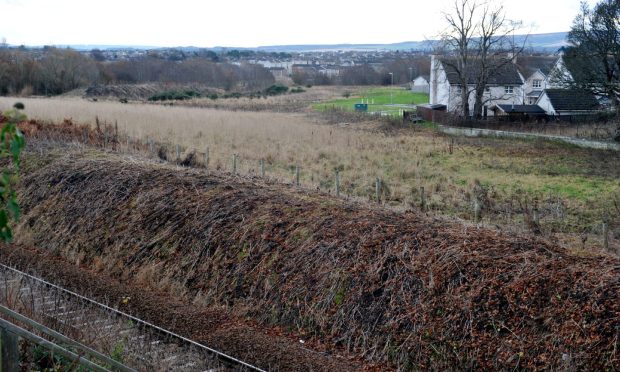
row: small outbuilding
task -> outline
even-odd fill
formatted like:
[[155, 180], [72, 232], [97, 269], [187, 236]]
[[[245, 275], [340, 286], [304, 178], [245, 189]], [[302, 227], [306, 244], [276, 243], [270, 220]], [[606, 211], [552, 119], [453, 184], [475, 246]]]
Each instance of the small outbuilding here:
[[438, 122], [441, 118], [445, 117], [447, 110], [447, 106], [442, 104], [427, 104], [423, 105], [418, 105], [416, 108], [416, 115], [426, 121], [434, 122]]
[[508, 116], [510, 120], [516, 120], [527, 121], [533, 119], [543, 119], [547, 117], [546, 113], [544, 109], [537, 105], [520, 105], [500, 104], [495, 106], [494, 114], [499, 117]]

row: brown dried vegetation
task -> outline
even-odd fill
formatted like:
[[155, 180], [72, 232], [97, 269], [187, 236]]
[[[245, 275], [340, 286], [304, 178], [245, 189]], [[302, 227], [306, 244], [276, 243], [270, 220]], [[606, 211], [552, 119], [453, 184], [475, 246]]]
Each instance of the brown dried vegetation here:
[[35, 154], [28, 155], [20, 194], [25, 214], [17, 234], [26, 242], [94, 268], [109, 275], [163, 289], [205, 305], [222, 306], [261, 323], [286, 327], [304, 339], [319, 340], [335, 350], [343, 349], [373, 361], [409, 369], [493, 368], [612, 369], [620, 369], [620, 259], [605, 255], [577, 256], [549, 241], [477, 228], [411, 213], [401, 214], [354, 204], [327, 196], [252, 179], [175, 168], [93, 150], [37, 159]]

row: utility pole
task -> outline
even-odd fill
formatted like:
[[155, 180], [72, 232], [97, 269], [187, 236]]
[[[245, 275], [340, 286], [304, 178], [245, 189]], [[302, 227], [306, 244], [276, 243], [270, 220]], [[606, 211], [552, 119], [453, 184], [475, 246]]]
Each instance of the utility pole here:
[[391, 76], [391, 80], [390, 97], [390, 103], [392, 106], [393, 102], [393, 72], [390, 72], [389, 75]]

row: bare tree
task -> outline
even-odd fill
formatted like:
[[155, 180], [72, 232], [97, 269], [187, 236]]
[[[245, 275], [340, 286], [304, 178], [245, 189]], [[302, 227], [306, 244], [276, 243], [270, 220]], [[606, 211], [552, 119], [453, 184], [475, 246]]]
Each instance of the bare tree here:
[[471, 93], [468, 89], [469, 85], [470, 63], [471, 57], [471, 44], [475, 36], [476, 26], [474, 22], [477, 6], [475, 1], [465, 0], [454, 0], [452, 13], [445, 13], [444, 16], [449, 28], [442, 34], [443, 46], [454, 56], [454, 60], [446, 60], [445, 63], [450, 65], [456, 73], [461, 87], [461, 103], [462, 107], [461, 112], [464, 117], [469, 117], [469, 98]]
[[470, 117], [470, 97], [474, 94], [474, 109], [473, 116], [477, 119], [481, 118], [484, 105], [490, 98], [484, 96], [490, 80], [509, 64], [514, 62], [517, 55], [523, 51], [523, 45], [517, 47], [512, 41], [511, 35], [519, 28], [521, 23], [507, 20], [503, 6], [492, 7], [488, 2], [479, 3], [474, 0], [455, 0], [452, 11], [443, 14], [448, 27], [443, 33], [441, 46], [448, 58], [444, 59], [443, 63], [451, 67], [457, 75], [461, 89], [461, 113], [466, 117]]

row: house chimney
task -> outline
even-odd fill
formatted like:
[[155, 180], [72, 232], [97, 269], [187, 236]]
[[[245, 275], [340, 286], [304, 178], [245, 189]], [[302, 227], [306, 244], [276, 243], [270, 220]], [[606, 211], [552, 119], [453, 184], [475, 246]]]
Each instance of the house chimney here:
[[429, 98], [430, 104], [437, 104], [437, 90], [438, 86], [437, 81], [437, 56], [433, 54], [431, 56], [431, 64], [430, 79], [429, 86], [430, 84]]
[[507, 55], [507, 59], [509, 59], [513, 64], [517, 64], [517, 55], [513, 52], [508, 52]]

